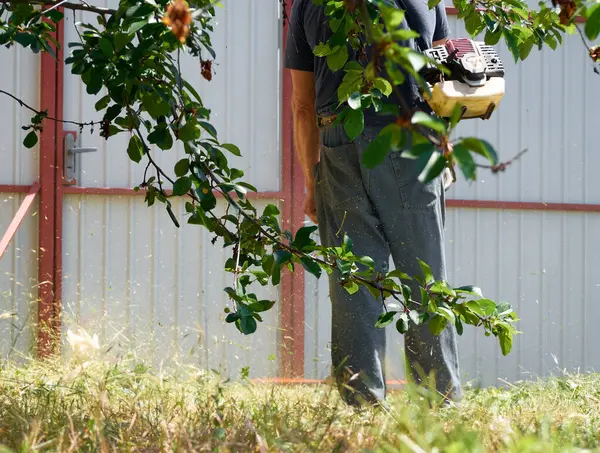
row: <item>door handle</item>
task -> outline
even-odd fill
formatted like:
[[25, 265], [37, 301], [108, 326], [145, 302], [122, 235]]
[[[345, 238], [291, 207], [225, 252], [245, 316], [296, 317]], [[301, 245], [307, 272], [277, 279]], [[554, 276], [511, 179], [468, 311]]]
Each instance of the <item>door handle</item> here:
[[98, 148], [92, 147], [81, 147], [77, 146], [77, 139], [75, 133], [66, 133], [64, 140], [64, 182], [71, 185], [76, 184], [76, 179], [80, 170], [80, 163], [78, 157], [81, 154], [96, 152]]

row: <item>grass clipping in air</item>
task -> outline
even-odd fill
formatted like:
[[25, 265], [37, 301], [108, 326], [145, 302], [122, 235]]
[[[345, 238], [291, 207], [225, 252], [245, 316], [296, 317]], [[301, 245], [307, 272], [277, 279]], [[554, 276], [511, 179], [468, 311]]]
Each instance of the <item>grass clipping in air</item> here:
[[440, 452], [461, 453], [495, 451], [526, 452], [570, 452], [600, 446], [600, 378], [595, 375], [582, 375], [518, 385], [505, 389], [467, 390], [461, 407], [439, 407], [401, 390], [390, 395], [391, 409], [354, 410], [341, 403], [335, 390], [326, 385], [315, 387], [256, 384], [243, 379], [238, 382], [227, 382], [215, 375], [191, 369], [166, 374], [151, 372], [141, 364], [121, 362], [117, 364], [95, 361], [41, 364], [33, 362], [21, 367], [6, 365], [0, 368], [0, 445], [0, 452], [74, 451], [115, 452], [243, 451], [329, 452], [333, 451]]

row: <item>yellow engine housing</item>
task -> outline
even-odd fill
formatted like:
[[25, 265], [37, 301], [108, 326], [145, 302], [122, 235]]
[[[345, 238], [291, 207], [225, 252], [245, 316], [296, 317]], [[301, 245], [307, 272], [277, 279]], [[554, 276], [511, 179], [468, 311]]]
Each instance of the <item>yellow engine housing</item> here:
[[505, 88], [505, 80], [501, 77], [492, 77], [479, 87], [469, 86], [468, 84], [454, 80], [448, 80], [435, 83], [431, 89], [431, 97], [426, 92], [424, 95], [425, 99], [434, 112], [439, 116], [448, 118], [451, 117], [455, 107], [457, 104], [467, 109], [462, 116], [463, 119], [472, 118], [486, 118], [496, 109], [504, 94]]

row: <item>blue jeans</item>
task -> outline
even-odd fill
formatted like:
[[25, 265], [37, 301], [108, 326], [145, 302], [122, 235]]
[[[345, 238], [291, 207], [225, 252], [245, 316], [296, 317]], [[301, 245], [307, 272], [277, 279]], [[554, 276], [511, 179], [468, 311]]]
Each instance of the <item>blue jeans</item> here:
[[[410, 275], [421, 274], [417, 257], [430, 265], [436, 279], [445, 279], [444, 235], [445, 203], [442, 178], [423, 184], [417, 181], [418, 172], [415, 161], [399, 157], [400, 153], [390, 152], [382, 164], [370, 170], [361, 165], [361, 156], [369, 142], [375, 138], [381, 127], [366, 127], [362, 135], [351, 143], [342, 127], [335, 125], [321, 129], [321, 160], [314, 168], [317, 211], [321, 241], [324, 246], [340, 246], [345, 233], [353, 240], [353, 253], [372, 257], [377, 271], [387, 271], [390, 253], [397, 268]], [[365, 400], [374, 403], [385, 400], [384, 360], [386, 351], [385, 331], [374, 326], [383, 309], [382, 303], [364, 287], [351, 296], [339, 283], [339, 276], [335, 271], [329, 278], [330, 297], [332, 302], [332, 361], [338, 386], [344, 400], [351, 405]], [[419, 384], [424, 376], [434, 373], [437, 391], [454, 400], [461, 400], [461, 391], [455, 327], [447, 327], [440, 336], [433, 336], [426, 325], [412, 326], [405, 336], [405, 354], [414, 380]], [[413, 299], [419, 301], [418, 285], [413, 284]]]

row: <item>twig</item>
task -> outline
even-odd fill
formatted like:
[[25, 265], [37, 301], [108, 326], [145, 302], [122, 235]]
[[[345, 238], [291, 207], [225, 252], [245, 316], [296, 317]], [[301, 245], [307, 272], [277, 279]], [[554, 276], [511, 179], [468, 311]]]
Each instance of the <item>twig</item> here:
[[480, 164], [475, 165], [480, 168], [490, 169], [494, 173], [505, 171], [507, 167], [522, 157], [529, 149], [525, 149], [520, 151], [516, 156], [509, 160], [505, 162], [500, 162], [496, 164], [492, 165]]
[[0, 0], [0, 4], [21, 4], [28, 3], [45, 6], [50, 6], [50, 10], [59, 6], [66, 9], [86, 11], [104, 15], [111, 15], [116, 13], [116, 10], [108, 8], [97, 7], [84, 2], [82, 3], [76, 3], [65, 1], [59, 1], [57, 2], [49, 0], [36, 0], [32, 1], [20, 0]]
[[[583, 43], [587, 50], [591, 58], [592, 55], [592, 49], [589, 45], [579, 25], [575, 24], [577, 30], [580, 36]], [[594, 72], [599, 75], [600, 75], [600, 70], [598, 69], [598, 65], [596, 61], [594, 59]]]
[[[65, 124], [71, 124], [79, 126], [81, 128], [87, 126], [99, 125], [103, 123], [103, 121], [78, 122], [74, 121], [58, 119], [47, 115], [44, 119], [46, 119]], [[0, 93], [10, 97], [17, 102], [23, 107], [28, 109], [36, 114], [41, 114], [45, 111], [39, 111], [29, 105], [22, 100], [10, 93], [0, 89]]]

